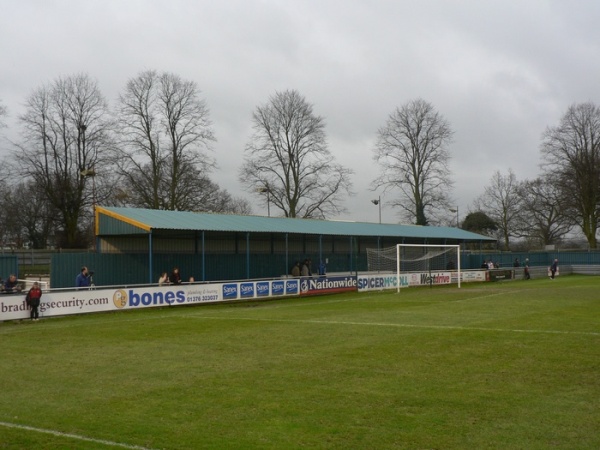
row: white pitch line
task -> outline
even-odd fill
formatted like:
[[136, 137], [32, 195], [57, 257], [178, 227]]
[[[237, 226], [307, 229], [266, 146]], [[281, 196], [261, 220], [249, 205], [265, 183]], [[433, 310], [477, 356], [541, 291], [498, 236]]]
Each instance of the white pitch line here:
[[152, 450], [152, 449], [145, 447], [135, 445], [131, 445], [122, 443], [99, 439], [91, 438], [79, 435], [34, 427], [0, 421], [0, 426], [8, 428], [17, 429], [41, 433], [50, 434], [58, 437], [62, 437], [99, 444], [115, 447], [117, 447], [135, 450]]
[[221, 320], [234, 320], [295, 323], [321, 324], [340, 325], [367, 326], [402, 328], [433, 329], [440, 329], [470, 331], [505, 332], [568, 335], [600, 336], [600, 332], [571, 331], [549, 330], [508, 329], [496, 328], [474, 327], [435, 325], [423, 325], [365, 322], [332, 321], [318, 320], [304, 320], [276, 319], [241, 317], [208, 316], [188, 315], [181, 318], [198, 319]]
[[[380, 301], [375, 297], [382, 291], [372, 291], [358, 297], [300, 302], [288, 302], [268, 301], [261, 305], [260, 310], [266, 310], [332, 304], [345, 302]], [[189, 312], [173, 314], [173, 309], [170, 314], [159, 314], [151, 316], [120, 318], [118, 322], [112, 321], [112, 325], [121, 323], [197, 317], [220, 319], [220, 317], [195, 315], [195, 312]], [[96, 320], [76, 322], [64, 322], [60, 324], [52, 323], [52, 329], [72, 328], [94, 324], [103, 324], [106, 320], [100, 313]], [[30, 333], [38, 327], [30, 327], [28, 323], [22, 323], [23, 326], [5, 327], [0, 327], [0, 335], [24, 333]], [[452, 300], [445, 300], [442, 302], [451, 303], [468, 302], [476, 300], [483, 300], [507, 294], [504, 292], [494, 292], [483, 295]], [[222, 319], [229, 319], [230, 314], [238, 313], [244, 304], [240, 301], [239, 307], [224, 309], [220, 311], [224, 314]], [[460, 327], [454, 329], [498, 331], [511, 331], [503, 329], [496, 329]], [[577, 334], [577, 332], [514, 330], [522, 332], [539, 332], [571, 334]], [[419, 328], [433, 328], [436, 326], [421, 326], [386, 324], [379, 324], [383, 326], [399, 326]], [[210, 303], [203, 306], [225, 306], [225, 303]], [[242, 320], [262, 320], [257, 318], [239, 319]], [[519, 293], [525, 290], [516, 290], [511, 293]], [[297, 299], [301, 297], [291, 297], [287, 300]], [[595, 335], [599, 333], [590, 332], [586, 334]], [[394, 300], [384, 300], [389, 303]], [[404, 300], [400, 295], [399, 300]], [[424, 305], [431, 302], [423, 302]], [[365, 325], [369, 323], [359, 323]], [[435, 302], [440, 300], [431, 300]]]

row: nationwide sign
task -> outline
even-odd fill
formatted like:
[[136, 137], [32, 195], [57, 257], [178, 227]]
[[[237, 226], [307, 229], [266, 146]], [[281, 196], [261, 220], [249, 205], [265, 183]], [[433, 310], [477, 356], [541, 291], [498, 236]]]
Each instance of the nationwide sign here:
[[336, 277], [302, 278], [300, 280], [300, 295], [310, 295], [328, 293], [335, 293], [353, 291], [358, 290], [357, 283], [357, 276], [334, 276]]

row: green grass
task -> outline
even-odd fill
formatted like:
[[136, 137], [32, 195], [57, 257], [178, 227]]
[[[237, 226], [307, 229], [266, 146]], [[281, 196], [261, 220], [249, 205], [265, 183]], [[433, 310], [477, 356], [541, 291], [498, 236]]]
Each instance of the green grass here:
[[600, 449], [600, 277], [568, 276], [552, 281], [545, 279], [483, 284], [467, 284], [460, 288], [410, 288], [399, 293], [363, 293], [261, 302], [153, 309], [49, 319], [36, 322], [0, 322], [0, 449], [77, 449], [136, 448], [190, 449], [195, 448], [293, 449], [298, 448], [349, 449], [496, 449]]

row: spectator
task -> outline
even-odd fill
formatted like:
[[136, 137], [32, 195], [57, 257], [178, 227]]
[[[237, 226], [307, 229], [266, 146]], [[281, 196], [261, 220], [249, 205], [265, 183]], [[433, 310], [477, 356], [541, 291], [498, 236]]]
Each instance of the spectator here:
[[182, 283], [181, 278], [180, 272], [178, 267], [174, 267], [174, 268], [169, 277], [169, 280], [171, 284], [178, 285]]
[[4, 291], [7, 293], [16, 293], [21, 291], [21, 287], [18, 283], [18, 281], [15, 275], [11, 273], [9, 277], [6, 281], [4, 285]]
[[527, 257], [524, 262], [524, 279], [528, 280], [531, 278], [529, 268], [529, 260]]
[[34, 282], [32, 287], [29, 291], [26, 296], [26, 301], [30, 308], [30, 317], [32, 321], [39, 321], [39, 310], [38, 310], [42, 293], [38, 282]]
[[516, 268], [520, 267], [520, 263], [519, 258], [516, 258], [514, 262], [513, 266]]
[[319, 275], [322, 276], [326, 275], [326, 263], [322, 260], [320, 261], [319, 270]]
[[77, 276], [75, 282], [75, 286], [79, 288], [84, 287], [89, 287], [90, 285], [90, 274], [87, 267], [83, 265], [80, 272]]
[[300, 262], [298, 261], [297, 260], [291, 270], [291, 276], [294, 277], [299, 277], [301, 272], [300, 266]]
[[301, 273], [299, 274], [304, 277], [309, 276], [309, 263], [308, 259], [305, 259], [301, 268]]
[[159, 278], [158, 281], [159, 286], [170, 283], [169, 282], [169, 278], [167, 272], [163, 272]]
[[555, 259], [550, 268], [551, 273], [551, 277], [549, 277], [553, 280], [555, 279], [555, 275], [558, 269], [558, 259]]

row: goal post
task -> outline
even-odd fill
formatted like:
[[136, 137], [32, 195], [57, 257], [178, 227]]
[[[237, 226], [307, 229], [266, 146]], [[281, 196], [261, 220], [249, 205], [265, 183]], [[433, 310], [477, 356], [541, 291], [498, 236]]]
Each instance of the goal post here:
[[429, 280], [432, 280], [431, 276], [432, 272], [457, 272], [457, 285], [460, 289], [461, 279], [460, 256], [460, 245], [411, 244], [396, 244], [397, 259], [397, 271], [398, 293], [400, 290], [400, 278], [402, 273], [405, 273], [417, 271], [430, 273]]
[[401, 286], [431, 284], [449, 284], [456, 278], [459, 289], [461, 282], [460, 249], [460, 245], [430, 244], [396, 244], [395, 246], [379, 249], [367, 249], [368, 272], [396, 273], [396, 282], [398, 293]]

